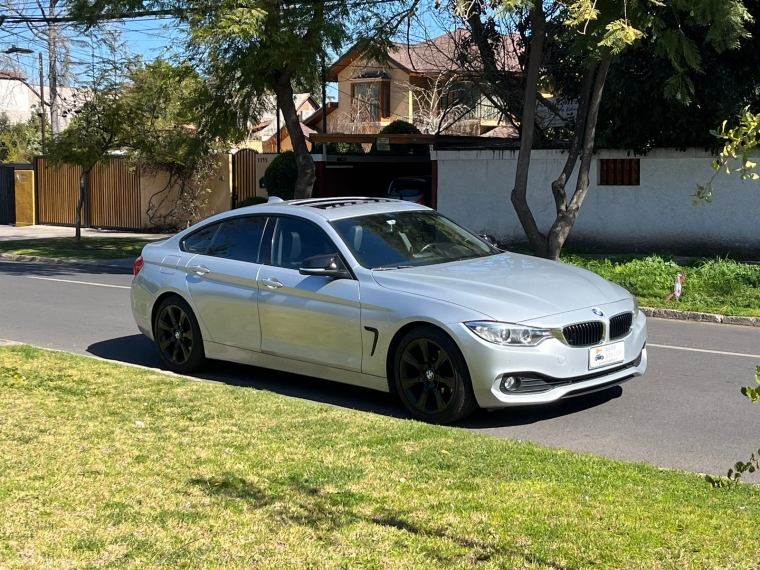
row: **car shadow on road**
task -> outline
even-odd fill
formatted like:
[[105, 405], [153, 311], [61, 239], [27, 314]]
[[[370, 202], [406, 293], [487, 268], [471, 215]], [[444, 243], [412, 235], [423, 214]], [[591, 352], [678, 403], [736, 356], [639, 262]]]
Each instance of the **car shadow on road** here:
[[90, 275], [130, 275], [132, 271], [131, 267], [116, 267], [112, 266], [60, 264], [28, 262], [0, 261], [0, 274], [15, 276], [56, 276], [75, 275], [79, 277]]
[[[400, 403], [393, 395], [368, 389], [310, 377], [228, 362], [214, 360], [209, 362], [203, 370], [192, 375], [195, 378], [223, 383], [228, 385], [254, 388], [306, 400], [398, 418], [410, 418]], [[108, 340], [93, 344], [87, 348], [87, 352], [95, 356], [115, 361], [161, 369], [166, 369], [161, 360], [154, 344], [146, 337], [140, 334]]]
[[482, 411], [460, 423], [459, 426], [468, 429], [483, 429], [505, 427], [513, 427], [532, 424], [582, 412], [605, 404], [620, 397], [624, 391], [621, 386], [615, 386], [604, 390], [539, 406], [526, 406], [501, 409], [490, 412]]
[[[311, 377], [287, 373], [251, 366], [219, 361], [210, 361], [204, 369], [192, 377], [236, 386], [248, 387], [315, 402], [402, 419], [411, 418], [395, 395]], [[511, 408], [492, 412], [481, 410], [456, 426], [467, 429], [483, 429], [526, 425], [584, 411], [604, 404], [622, 395], [622, 388], [614, 387], [606, 390], [544, 406]], [[87, 352], [95, 356], [109, 360], [161, 369], [165, 368], [152, 341], [139, 334], [94, 343], [87, 348]]]

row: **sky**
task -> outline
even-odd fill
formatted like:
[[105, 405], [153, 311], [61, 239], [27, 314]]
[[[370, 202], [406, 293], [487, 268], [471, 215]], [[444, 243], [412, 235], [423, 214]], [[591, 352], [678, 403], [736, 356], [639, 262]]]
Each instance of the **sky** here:
[[[183, 36], [174, 19], [153, 17], [127, 20], [123, 22], [110, 24], [113, 28], [121, 31], [121, 38], [129, 47], [129, 53], [141, 56], [144, 61], [150, 61], [158, 57], [167, 57], [176, 53]], [[45, 81], [47, 84], [47, 46], [45, 38], [37, 36], [23, 23], [5, 21], [0, 24], [0, 70], [21, 70], [34, 85], [39, 82], [38, 52], [43, 52]], [[69, 47], [72, 64], [71, 84], [86, 83], [91, 74], [92, 62], [109, 56], [108, 50], [95, 34], [91, 35], [80, 32], [72, 25], [60, 24], [62, 32], [70, 37]], [[0, 14], [15, 14], [7, 5], [16, 7], [17, 15], [40, 16], [35, 0], [0, 0], [4, 6], [0, 10]], [[7, 55], [2, 52], [15, 47], [35, 52]], [[336, 85], [328, 83], [328, 99], [335, 99], [337, 95]], [[436, 27], [430, 22], [426, 22], [427, 26]]]
[[[121, 41], [127, 44], [129, 53], [140, 56], [147, 62], [159, 57], [167, 57], [172, 53], [171, 48], [181, 36], [173, 19], [144, 18], [109, 24], [111, 29], [121, 31]], [[23, 23], [11, 22], [3, 22], [0, 26], [0, 68], [7, 70], [21, 70], [35, 83], [39, 82], [38, 52], [42, 52], [45, 59], [44, 75], [47, 79], [47, 44], [45, 38], [38, 36]], [[67, 24], [61, 24], [59, 28], [61, 33], [68, 36], [69, 57], [72, 64], [72, 82], [86, 82], [93, 62], [109, 56], [109, 51], [97, 33], [84, 33]], [[33, 54], [19, 53], [9, 55], [2, 52], [14, 47], [33, 51]], [[30, 9], [25, 11], [22, 4], [23, 15], [34, 15], [40, 13]], [[7, 10], [0, 9], [0, 13], [7, 13]]]

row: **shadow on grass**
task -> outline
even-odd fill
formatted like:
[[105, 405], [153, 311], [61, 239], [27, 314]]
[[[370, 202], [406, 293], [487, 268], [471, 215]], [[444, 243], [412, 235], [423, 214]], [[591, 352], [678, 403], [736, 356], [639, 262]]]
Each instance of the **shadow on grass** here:
[[[250, 366], [220, 361], [210, 361], [203, 371], [192, 375], [197, 378], [234, 386], [255, 388], [305, 400], [397, 418], [406, 419], [411, 418], [396, 395], [320, 379]], [[621, 396], [622, 390], [619, 386], [607, 390], [538, 407], [511, 408], [492, 412], [480, 411], [470, 418], [460, 423], [458, 427], [477, 429], [527, 425], [581, 412], [604, 404]], [[142, 335], [116, 338], [90, 345], [86, 351], [99, 357], [115, 361], [161, 369], [165, 369], [154, 343]]]
[[[189, 479], [188, 484], [199, 488], [210, 497], [244, 502], [248, 508], [256, 510], [274, 507], [270, 512], [264, 513], [267, 519], [281, 522], [287, 526], [295, 525], [306, 527], [319, 533], [331, 533], [352, 525], [367, 524], [390, 529], [400, 534], [393, 540], [414, 542], [416, 550], [441, 563], [462, 562], [473, 564], [487, 562], [496, 557], [519, 556], [529, 563], [560, 570], [568, 568], [551, 560], [540, 560], [531, 554], [501, 542], [492, 533], [484, 539], [471, 533], [467, 536], [456, 530], [414, 521], [411, 513], [398, 511], [385, 506], [376, 506], [373, 514], [366, 514], [368, 504], [374, 500], [369, 496], [363, 495], [362, 510], [355, 509], [360, 503], [346, 503], [341, 500], [345, 492], [341, 490], [330, 492], [295, 475], [273, 480], [264, 488], [252, 484], [243, 478], [226, 472], [218, 477]], [[441, 541], [451, 542], [463, 551], [453, 556], [441, 548]], [[323, 536], [323, 540], [329, 540], [330, 536]]]

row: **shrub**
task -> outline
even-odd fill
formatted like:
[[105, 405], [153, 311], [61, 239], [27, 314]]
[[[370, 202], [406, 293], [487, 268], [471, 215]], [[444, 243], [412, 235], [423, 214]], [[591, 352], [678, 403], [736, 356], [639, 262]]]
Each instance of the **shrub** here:
[[253, 196], [240, 201], [236, 204], [236, 208], [240, 208], [244, 207], [251, 206], [267, 202], [267, 198], [259, 196]]
[[[428, 145], [413, 144], [407, 145], [391, 145], [390, 151], [378, 151], [375, 144], [372, 144], [371, 154], [411, 155], [424, 155], [429, 153], [429, 149]], [[404, 134], [421, 134], [421, 131], [415, 126], [407, 121], [399, 120], [395, 120], [382, 129], [378, 134], [381, 135]]]
[[278, 155], [268, 167], [264, 174], [264, 182], [265, 188], [269, 196], [275, 196], [285, 200], [290, 200], [294, 198], [295, 187], [297, 178], [297, 167], [295, 155], [293, 151], [287, 151]]
[[379, 131], [379, 134], [421, 134], [421, 132], [415, 125], [403, 120], [395, 120]]

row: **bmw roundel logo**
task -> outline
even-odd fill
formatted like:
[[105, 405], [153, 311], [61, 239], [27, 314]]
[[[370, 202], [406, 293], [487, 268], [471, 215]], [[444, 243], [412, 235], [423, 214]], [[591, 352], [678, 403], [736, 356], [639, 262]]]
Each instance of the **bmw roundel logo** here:
[[596, 316], [603, 317], [604, 315], [603, 311], [597, 308], [593, 308], [592, 311]]

